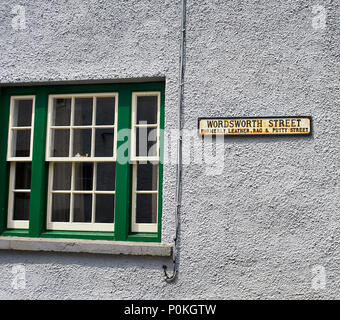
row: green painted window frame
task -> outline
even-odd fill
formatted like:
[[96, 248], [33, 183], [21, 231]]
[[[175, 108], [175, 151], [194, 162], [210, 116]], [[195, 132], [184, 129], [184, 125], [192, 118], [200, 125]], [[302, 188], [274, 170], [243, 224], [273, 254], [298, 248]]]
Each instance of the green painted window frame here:
[[[165, 82], [125, 83], [120, 83], [65, 85], [44, 85], [32, 86], [0, 87], [0, 136], [3, 143], [0, 150], [0, 236], [15, 236], [41, 238], [58, 238], [127, 241], [161, 242], [162, 216], [163, 151], [164, 139], [163, 131], [164, 127]], [[46, 222], [48, 182], [48, 164], [45, 160], [48, 104], [48, 96], [54, 94], [77, 94], [95, 92], [118, 92], [118, 131], [126, 128], [131, 129], [132, 92], [144, 92], [147, 91], [157, 91], [161, 92], [160, 111], [160, 127], [161, 131], [160, 140], [158, 216], [158, 233], [131, 233], [131, 204], [132, 166], [129, 162], [122, 164], [117, 162], [116, 173], [115, 228], [115, 232], [69, 231], [54, 231], [46, 230]], [[10, 105], [10, 96], [34, 95], [36, 98], [33, 145], [31, 191], [29, 223], [29, 229], [7, 229], [7, 217], [9, 182], [10, 163], [6, 161]], [[121, 144], [127, 142], [117, 140], [117, 150]], [[130, 153], [130, 143], [129, 148], [128, 153]]]

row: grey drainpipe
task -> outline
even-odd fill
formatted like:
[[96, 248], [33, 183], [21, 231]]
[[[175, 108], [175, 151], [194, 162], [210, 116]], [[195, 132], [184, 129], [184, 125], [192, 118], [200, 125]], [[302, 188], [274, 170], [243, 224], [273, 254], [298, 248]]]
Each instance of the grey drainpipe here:
[[175, 231], [173, 251], [173, 273], [170, 277], [167, 273], [167, 266], [163, 266], [165, 277], [166, 282], [171, 283], [176, 279], [178, 266], [177, 259], [177, 244], [179, 229], [179, 218], [181, 205], [182, 167], [182, 112], [183, 108], [184, 86], [185, 60], [185, 51], [186, 29], [186, 0], [182, 0], [181, 13], [181, 40], [180, 59], [179, 82], [179, 88], [178, 86], [179, 94], [178, 117], [178, 124], [179, 136], [177, 146], [177, 167], [176, 190], [176, 200], [175, 223]]

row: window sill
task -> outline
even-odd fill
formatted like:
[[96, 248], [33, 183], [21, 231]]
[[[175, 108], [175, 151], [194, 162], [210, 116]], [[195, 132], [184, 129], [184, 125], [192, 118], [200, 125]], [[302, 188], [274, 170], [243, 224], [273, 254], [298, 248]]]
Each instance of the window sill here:
[[171, 256], [172, 251], [172, 247], [164, 244], [147, 242], [129, 242], [98, 240], [68, 239], [37, 238], [19, 237], [8, 237], [0, 236], [0, 250], [10, 250], [33, 251], [65, 252], [72, 253], [91, 253], [98, 254], [121, 255], [144, 256], [158, 256], [167, 257]]

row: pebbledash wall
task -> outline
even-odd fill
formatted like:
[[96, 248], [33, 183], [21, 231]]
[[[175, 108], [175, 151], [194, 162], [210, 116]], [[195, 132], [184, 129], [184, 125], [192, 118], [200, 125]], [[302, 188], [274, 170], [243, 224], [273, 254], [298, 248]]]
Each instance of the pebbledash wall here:
[[[222, 144], [223, 155], [217, 154], [217, 170], [212, 170], [207, 162], [184, 164], [179, 246], [179, 272], [177, 280], [171, 284], [165, 283], [162, 264], [172, 267], [170, 258], [115, 256], [68, 253], [0, 251], [0, 299], [201, 299], [205, 298], [220, 299], [339, 299], [340, 232], [339, 223], [340, 186], [340, 89], [340, 3], [329, 0], [247, 0], [203, 0], [197, 1], [187, 0], [186, 64], [183, 121], [185, 129], [196, 129], [198, 117], [267, 116], [307, 115], [313, 117], [313, 135], [309, 137], [283, 137], [227, 138]], [[84, 81], [146, 81], [166, 79], [165, 130], [177, 129], [181, 4], [179, 0], [91, 0], [77, 1], [55, 0], [50, 1], [8, 0], [0, 4], [0, 85], [21, 85], [58, 82], [69, 83]], [[162, 242], [171, 245], [175, 229], [176, 164], [164, 164]], [[13, 283], [17, 264], [26, 268], [26, 287], [19, 289]], [[12, 9], [19, 4], [25, 9], [26, 25], [19, 29]], [[193, 135], [195, 146], [191, 151], [191, 158], [206, 145], [198, 135]], [[189, 145], [184, 141], [185, 157]]]

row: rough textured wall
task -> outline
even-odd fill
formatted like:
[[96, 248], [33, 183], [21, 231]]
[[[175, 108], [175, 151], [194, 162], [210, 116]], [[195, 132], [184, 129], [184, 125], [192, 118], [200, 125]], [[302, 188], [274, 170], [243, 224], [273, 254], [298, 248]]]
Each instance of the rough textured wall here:
[[[196, 128], [198, 116], [249, 116], [312, 115], [314, 135], [310, 137], [227, 138], [223, 143], [217, 141], [217, 146], [222, 147], [223, 154], [217, 153], [217, 166], [210, 168], [207, 164], [193, 163], [184, 165], [180, 244], [180, 272], [177, 282], [169, 285], [164, 282], [161, 266], [168, 259], [95, 256], [75, 254], [0, 252], [0, 298], [54, 299], [75, 298], [142, 298], [146, 299], [199, 298], [238, 299], [267, 298], [339, 298], [340, 263], [339, 201], [340, 148], [339, 107], [339, 75], [340, 5], [334, 1], [240, 0], [236, 1], [216, 0], [188, 1], [185, 100], [184, 116], [185, 128]], [[17, 31], [11, 27], [12, 9], [18, 2], [10, 0], [0, 6], [0, 83], [9, 83], [113, 79], [130, 79], [146, 77], [166, 77], [166, 129], [176, 128], [179, 38], [180, 34], [180, 2], [171, 0], [88, 1], [20, 1], [26, 10], [26, 29]], [[174, 231], [175, 165], [166, 165], [164, 173], [163, 241], [170, 244]], [[27, 277], [26, 290], [15, 290], [11, 287], [12, 267], [17, 264], [25, 264]], [[186, 161], [210, 145], [194, 135], [195, 147], [190, 150], [188, 140], [184, 145]], [[324, 267], [327, 282], [324, 289], [318, 289], [316, 268]], [[314, 5], [321, 5], [326, 14], [326, 26], [319, 14], [313, 10]]]

